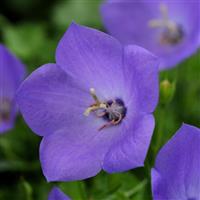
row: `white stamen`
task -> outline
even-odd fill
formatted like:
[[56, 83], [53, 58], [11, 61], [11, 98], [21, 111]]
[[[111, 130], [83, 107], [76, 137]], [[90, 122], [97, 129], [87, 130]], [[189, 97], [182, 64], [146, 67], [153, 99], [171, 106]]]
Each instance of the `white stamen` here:
[[103, 103], [99, 100], [97, 96], [94, 88], [90, 88], [90, 93], [93, 98], [95, 102], [96, 103], [92, 105], [85, 110], [84, 114], [85, 116], [89, 116], [90, 113], [99, 109], [105, 109], [107, 108], [105, 103]]
[[163, 17], [163, 20], [167, 20], [166, 21], [169, 19], [168, 12], [168, 7], [163, 3], [161, 3], [160, 6], [160, 11]]
[[153, 19], [148, 22], [148, 25], [153, 28], [166, 27], [169, 29], [173, 29], [174, 31], [174, 26], [176, 29], [176, 24], [174, 22], [170, 21], [168, 13], [168, 8], [165, 4], [161, 3], [163, 4], [160, 4], [160, 10], [162, 17], [162, 19]]
[[94, 100], [95, 100], [96, 104], [100, 104], [100, 102], [97, 96], [94, 88], [90, 88], [90, 93]]

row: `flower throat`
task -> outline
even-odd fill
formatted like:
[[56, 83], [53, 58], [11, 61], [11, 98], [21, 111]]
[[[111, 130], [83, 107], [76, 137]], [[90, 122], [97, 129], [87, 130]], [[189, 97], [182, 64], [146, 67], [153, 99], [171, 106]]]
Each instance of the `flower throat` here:
[[4, 98], [0, 98], [0, 123], [4, 121], [8, 121], [10, 118], [10, 108], [11, 110], [10, 105], [10, 101], [8, 99]]
[[100, 101], [96, 95], [95, 91], [92, 87], [90, 90], [90, 93], [93, 98], [95, 102], [95, 103], [90, 106], [85, 110], [84, 115], [87, 116], [92, 112], [95, 113], [95, 116], [103, 119], [107, 122], [98, 129], [99, 131], [105, 128], [112, 126], [117, 125], [121, 123], [126, 114], [127, 110], [122, 100], [118, 98], [106, 101]]
[[161, 34], [159, 40], [160, 38], [160, 43], [166, 45], [173, 45], [177, 44], [183, 39], [184, 33], [182, 28], [180, 24], [178, 24], [175, 22], [169, 19], [168, 11], [168, 7], [164, 4], [160, 4], [160, 10], [162, 17], [161, 19], [153, 19], [149, 21], [149, 26], [152, 28], [160, 28], [162, 29]]

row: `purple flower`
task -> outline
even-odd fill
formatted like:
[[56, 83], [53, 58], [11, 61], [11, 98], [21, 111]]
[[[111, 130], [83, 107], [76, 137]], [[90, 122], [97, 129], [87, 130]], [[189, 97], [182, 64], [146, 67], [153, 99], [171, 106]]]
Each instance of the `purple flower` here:
[[185, 0], [176, 1], [166, 0], [161, 1], [161, 0], [148, 1], [144, 0], [136, 0], [132, 1], [128, 0], [108, 0], [102, 5], [101, 10], [103, 21], [108, 31], [114, 36], [119, 39], [122, 43], [127, 44], [136, 43], [134, 44], [140, 45], [154, 53], [155, 55], [159, 56], [161, 60], [160, 65], [160, 69], [166, 69], [174, 66], [186, 58], [192, 55], [199, 47], [200, 33], [200, 1], [198, 0], [191, 1]]
[[70, 198], [63, 193], [59, 188], [56, 187], [55, 186], [49, 194], [48, 200], [70, 200]]
[[14, 125], [15, 118], [17, 113], [17, 107], [15, 102], [15, 98], [14, 98], [16, 90], [20, 84], [20, 83], [23, 79], [25, 75], [25, 69], [23, 65], [15, 56], [11, 54], [7, 48], [1, 44], [0, 45], [0, 134], [5, 132], [12, 128]]
[[174, 137], [164, 146], [158, 154], [156, 161], [155, 166], [152, 170], [152, 182], [153, 194], [154, 200], [192, 200], [196, 200], [200, 198], [200, 129], [189, 125], [184, 124], [178, 131]]
[[157, 60], [151, 53], [140, 47], [131, 45], [123, 47], [119, 42], [112, 37], [99, 31], [72, 23], [68, 30], [60, 41], [56, 51], [56, 64], [47, 64], [41, 67], [31, 74], [21, 86], [18, 92], [17, 97], [21, 112], [32, 130], [43, 137], [40, 148], [40, 156], [43, 172], [48, 181], [64, 181], [84, 179], [96, 175], [102, 168], [106, 171], [111, 173], [123, 171], [142, 166], [148, 149], [154, 127], [154, 119], [152, 113], [157, 103], [158, 97], [158, 64]]

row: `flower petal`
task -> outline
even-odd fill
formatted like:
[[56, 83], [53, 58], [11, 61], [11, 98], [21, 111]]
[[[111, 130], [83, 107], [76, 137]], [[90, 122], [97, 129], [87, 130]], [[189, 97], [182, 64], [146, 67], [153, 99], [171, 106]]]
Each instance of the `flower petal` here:
[[155, 200], [165, 199], [168, 200], [175, 199], [173, 200], [186, 199], [200, 199], [200, 175], [199, 171], [200, 167], [200, 158], [199, 154], [200, 150], [200, 129], [189, 125], [183, 124], [182, 126], [175, 135], [160, 151], [157, 156], [155, 166], [152, 170], [152, 181], [153, 195]]
[[[24, 66], [7, 48], [1, 44], [0, 45], [0, 106], [1, 110], [5, 109], [1, 107], [5, 106], [9, 108], [6, 108], [6, 109], [8, 113], [8, 119], [1, 119], [1, 115], [0, 118], [0, 133], [3, 133], [7, 131], [13, 127], [14, 125], [15, 118], [17, 113], [17, 109], [14, 97], [17, 88], [21, 82], [25, 75], [25, 70]], [[6, 106], [5, 104], [6, 101]]]
[[17, 93], [17, 99], [19, 106], [24, 118], [27, 123], [33, 130], [35, 132], [40, 135], [45, 135], [53, 133], [58, 130], [64, 128], [69, 129], [77, 124], [85, 124], [92, 123], [83, 114], [85, 110], [91, 103], [92, 99], [90, 95], [82, 89], [78, 83], [75, 83], [70, 76], [67, 75], [61, 68], [54, 64], [46, 64], [35, 71], [26, 79], [20, 87]]
[[119, 138], [110, 148], [108, 152], [105, 156], [103, 165], [103, 169], [109, 173], [125, 171], [131, 169], [142, 166], [144, 162], [150, 142], [154, 127], [154, 119], [152, 115], [146, 115], [144, 116], [139, 118], [133, 122], [129, 121], [128, 125], [123, 127], [124, 133], [122, 134], [122, 138]]
[[47, 136], [43, 137], [40, 148], [40, 159], [42, 166], [43, 172], [45, 176], [48, 181], [68, 181], [85, 179], [96, 175], [100, 171], [102, 167], [102, 163], [105, 152], [107, 151], [111, 141], [110, 132], [106, 133], [95, 131], [92, 137], [85, 137], [87, 130], [81, 129], [80, 130], [82, 137], [74, 139], [69, 137], [70, 134], [67, 132], [72, 131], [73, 135], [74, 134], [73, 130], [63, 130]]
[[15, 91], [23, 79], [25, 75], [25, 69], [23, 64], [12, 54], [11, 53], [7, 48], [0, 44], [0, 96], [3, 97], [11, 98], [12, 99], [14, 97]]
[[[136, 44], [141, 46], [149, 50], [155, 54], [155, 55], [159, 56], [161, 60], [159, 68], [164, 69], [172, 67], [191, 55], [196, 52], [199, 46], [200, 24], [199, 26], [200, 10], [200, 5], [199, 1], [192, 1], [188, 2], [187, 0], [173, 2], [168, 0], [164, 1], [137, 1], [131, 2], [127, 0], [117, 0], [115, 1], [111, 0], [107, 1], [102, 5], [101, 10], [103, 21], [106, 27], [109, 32], [123, 43], [126, 44]], [[155, 19], [160, 19], [162, 15], [161, 14], [160, 7], [161, 3], [167, 5], [168, 9], [169, 18], [177, 23], [182, 26], [185, 33], [183, 41], [176, 45], [164, 45], [159, 42], [160, 29], [152, 28], [149, 25], [150, 20]]]
[[63, 193], [58, 187], [54, 187], [50, 193], [48, 199], [49, 200], [70, 200], [70, 198]]
[[95, 88], [97, 92], [105, 98], [107, 98], [113, 95], [122, 94], [124, 93], [124, 84], [122, 70], [122, 61], [123, 49], [121, 45], [117, 40], [110, 36], [104, 33], [91, 28], [89, 28], [72, 23], [61, 40], [57, 48], [56, 55], [56, 60], [57, 64], [75, 79], [82, 83], [82, 84], [88, 91], [90, 87], [91, 88]]
[[161, 69], [165, 69], [166, 66], [171, 67], [182, 61], [186, 58], [190, 56], [194, 53], [196, 53], [200, 45], [198, 42], [200, 33], [200, 2], [198, 1], [192, 1], [188, 2], [187, 0], [183, 0], [181, 1], [174, 2], [168, 1], [166, 1], [166, 5], [168, 6], [170, 19], [174, 20], [175, 21], [182, 26], [185, 36], [185, 37], [181, 43], [175, 46], [165, 48], [164, 47], [162, 51], [158, 49], [157, 52], [161, 52], [156, 54], [163, 58], [162, 59], [160, 67]]
[[[159, 14], [155, 13], [155, 9], [158, 3], [152, 2], [135, 1], [123, 0], [111, 0], [106, 2], [102, 4], [101, 11], [104, 24], [110, 33], [118, 39], [124, 44], [128, 45], [129, 44], [145, 44], [152, 45], [154, 42], [154, 35], [156, 31], [148, 26], [148, 21], [151, 19], [158, 18]], [[147, 5], [152, 4], [152, 7]]]
[[138, 101], [140, 105], [140, 110], [144, 112], [150, 113], [153, 112], [158, 102], [158, 94], [159, 90], [158, 88], [159, 84], [158, 77], [159, 73], [158, 72], [158, 64], [159, 66], [158, 60], [155, 56], [146, 50], [138, 46], [133, 45], [129, 45], [124, 48], [124, 71], [127, 82], [127, 85], [129, 85], [129, 90], [135, 86], [137, 88], [138, 100]]

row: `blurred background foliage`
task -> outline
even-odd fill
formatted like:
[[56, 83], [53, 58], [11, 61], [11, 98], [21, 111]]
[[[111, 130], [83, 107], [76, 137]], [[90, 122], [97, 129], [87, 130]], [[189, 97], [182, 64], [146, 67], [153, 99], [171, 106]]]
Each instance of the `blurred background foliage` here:
[[[200, 52], [198, 52], [190, 58], [184, 61], [175, 68], [168, 71], [161, 72], [160, 77], [160, 99], [159, 104], [155, 112], [156, 122], [156, 126], [144, 168], [139, 168], [125, 173], [113, 174], [107, 174], [103, 172], [93, 178], [83, 181], [64, 183], [47, 183], [42, 173], [39, 161], [39, 145], [41, 138], [32, 133], [23, 120], [21, 116], [18, 116], [15, 128], [5, 135], [0, 135], [0, 200], [45, 200], [52, 186], [56, 185], [60, 186], [62, 190], [76, 200], [151, 200], [150, 170], [154, 163], [155, 157], [158, 151], [184, 122], [200, 127]], [[99, 13], [99, 6], [102, 0], [54, 0], [50, 1], [46, 0], [1, 0], [0, 13], [0, 42], [4, 43], [13, 52], [26, 64], [27, 68], [28, 74], [43, 64], [51, 62], [55, 62], [54, 54], [58, 41], [72, 21], [85, 25], [104, 30]]]

